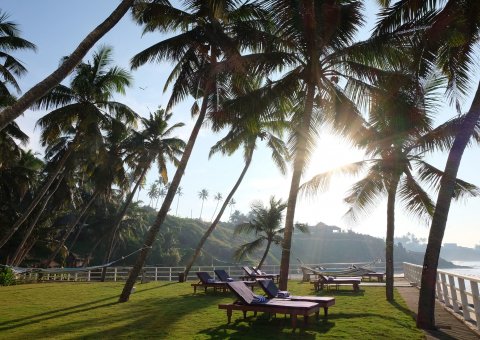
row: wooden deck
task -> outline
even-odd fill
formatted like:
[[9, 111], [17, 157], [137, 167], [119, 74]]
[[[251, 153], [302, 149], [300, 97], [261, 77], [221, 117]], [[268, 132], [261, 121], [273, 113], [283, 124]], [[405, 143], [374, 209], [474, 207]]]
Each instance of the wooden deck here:
[[[436, 325], [438, 329], [433, 331], [425, 331], [426, 339], [462, 339], [460, 340], [480, 339], [480, 334], [474, 331], [450, 313], [437, 301], [435, 309], [435, 315]], [[419, 289], [415, 287], [409, 286], [407, 281], [402, 278], [395, 277], [395, 287], [405, 301], [408, 307], [412, 312], [413, 316], [416, 318], [418, 307]]]

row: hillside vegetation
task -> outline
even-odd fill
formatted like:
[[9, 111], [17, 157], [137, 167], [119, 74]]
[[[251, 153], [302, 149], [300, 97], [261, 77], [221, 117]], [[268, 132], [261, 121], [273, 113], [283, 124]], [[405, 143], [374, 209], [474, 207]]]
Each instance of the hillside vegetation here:
[[[310, 234], [295, 233], [293, 240], [292, 255], [292, 263], [297, 263], [297, 258], [307, 264], [369, 262], [380, 259], [384, 263], [385, 249], [385, 243], [383, 239], [348, 231], [343, 231], [339, 228], [320, 223], [310, 228]], [[182, 218], [168, 216], [159, 236], [149, 257], [147, 263], [153, 265], [169, 266], [184, 265], [188, 260], [202, 235], [210, 224], [196, 219]], [[235, 248], [251, 239], [242, 235], [233, 235], [235, 225], [231, 223], [220, 223], [207, 241], [203, 251], [195, 265], [231, 265], [236, 264], [232, 257]], [[421, 264], [423, 260], [423, 253], [408, 251], [399, 243], [395, 247], [395, 262], [406, 262]], [[135, 239], [127, 240], [124, 245], [117, 250], [114, 258], [119, 258], [141, 247], [142, 236]], [[275, 245], [271, 250], [266, 262], [268, 264], [279, 264], [280, 252], [280, 246]], [[103, 249], [99, 248], [90, 264], [100, 264], [102, 260]], [[259, 261], [262, 251], [247, 259], [250, 263], [255, 264]], [[449, 262], [441, 260], [440, 266], [445, 268], [455, 266]], [[121, 264], [129, 264], [133, 263], [135, 256], [123, 260]], [[79, 250], [83, 240], [79, 240]]]

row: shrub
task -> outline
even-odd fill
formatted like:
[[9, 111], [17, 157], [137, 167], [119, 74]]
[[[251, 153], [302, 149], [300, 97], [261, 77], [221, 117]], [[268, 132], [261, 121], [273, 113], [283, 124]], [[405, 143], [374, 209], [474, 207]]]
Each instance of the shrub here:
[[2, 267], [4, 268], [0, 269], [0, 286], [6, 286], [15, 285], [15, 276], [11, 268], [6, 267]]

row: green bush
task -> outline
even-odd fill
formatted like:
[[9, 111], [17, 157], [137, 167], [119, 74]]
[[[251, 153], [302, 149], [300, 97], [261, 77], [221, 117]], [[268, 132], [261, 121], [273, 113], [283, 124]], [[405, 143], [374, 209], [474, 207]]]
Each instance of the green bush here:
[[0, 286], [6, 286], [15, 285], [15, 276], [11, 268], [6, 267], [2, 267], [4, 268], [0, 269]]

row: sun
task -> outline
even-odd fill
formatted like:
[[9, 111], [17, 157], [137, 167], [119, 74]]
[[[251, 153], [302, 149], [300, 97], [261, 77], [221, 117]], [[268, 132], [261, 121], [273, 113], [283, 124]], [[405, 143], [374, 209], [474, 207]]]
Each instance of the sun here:
[[304, 177], [307, 180], [313, 176], [320, 173], [335, 169], [341, 166], [362, 160], [364, 157], [364, 153], [360, 150], [353, 147], [340, 137], [332, 134], [324, 134], [318, 141], [314, 151], [310, 159], [309, 165]]

